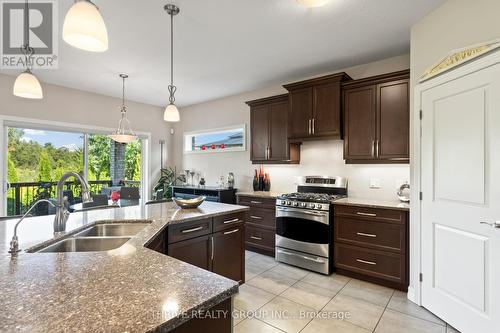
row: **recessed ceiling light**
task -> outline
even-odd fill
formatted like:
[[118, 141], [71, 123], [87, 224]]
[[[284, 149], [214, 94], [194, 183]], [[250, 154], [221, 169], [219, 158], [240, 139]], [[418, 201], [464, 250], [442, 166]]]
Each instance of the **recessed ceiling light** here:
[[325, 5], [330, 0], [297, 0], [298, 3], [304, 6], [309, 7], [319, 7]]

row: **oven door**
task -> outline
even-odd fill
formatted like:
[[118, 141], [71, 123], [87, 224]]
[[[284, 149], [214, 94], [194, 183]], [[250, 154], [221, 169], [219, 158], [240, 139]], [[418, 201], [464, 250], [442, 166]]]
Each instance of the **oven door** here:
[[276, 206], [276, 246], [312, 254], [329, 258], [329, 245], [332, 233], [331, 232], [329, 211], [316, 211]]

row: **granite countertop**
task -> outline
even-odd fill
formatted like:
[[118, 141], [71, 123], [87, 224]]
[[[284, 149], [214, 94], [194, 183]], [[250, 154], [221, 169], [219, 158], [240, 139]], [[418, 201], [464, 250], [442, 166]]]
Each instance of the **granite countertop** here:
[[235, 194], [238, 196], [247, 196], [265, 198], [272, 198], [274, 199], [279, 196], [283, 194], [284, 193], [279, 192], [259, 191], [254, 191], [252, 192], [239, 192]]
[[[110, 332], [166, 332], [189, 320], [193, 312], [206, 310], [237, 293], [239, 283], [143, 247], [168, 225], [201, 218], [248, 210], [248, 207], [204, 202], [198, 209], [182, 210], [172, 203], [167, 203], [73, 213], [69, 217], [66, 234], [57, 237], [53, 235], [53, 216], [27, 218], [19, 225], [18, 234], [21, 251], [13, 260], [7, 252], [16, 220], [0, 221], [0, 291], [1, 295], [0, 332], [64, 332], [69, 331]], [[118, 249], [102, 252], [56, 253], [28, 253], [23, 251], [41, 243], [48, 244], [73, 234], [92, 225], [102, 223], [128, 223], [145, 222], [151, 223]]]
[[370, 199], [347, 197], [347, 198], [339, 199], [334, 201], [334, 205], [343, 205], [362, 206], [374, 208], [387, 208], [401, 210], [410, 211], [410, 204], [402, 202], [398, 200], [382, 200]]

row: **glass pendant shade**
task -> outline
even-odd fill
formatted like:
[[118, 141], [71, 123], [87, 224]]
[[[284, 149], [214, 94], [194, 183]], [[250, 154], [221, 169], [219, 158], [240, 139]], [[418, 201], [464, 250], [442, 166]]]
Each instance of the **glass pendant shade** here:
[[41, 85], [36, 76], [32, 74], [29, 70], [27, 70], [19, 75], [16, 79], [14, 85], [13, 90], [13, 94], [19, 97], [31, 99], [43, 99], [43, 93]]
[[164, 112], [164, 120], [168, 122], [179, 122], [180, 120], [180, 115], [178, 109], [175, 105], [176, 104], [169, 104], [166, 108]]
[[87, 0], [79, 0], [69, 9], [66, 15], [63, 26], [63, 40], [74, 47], [88, 51], [95, 52], [105, 52], [108, 48], [108, 33], [103, 19], [97, 7], [91, 2]]
[[297, 0], [298, 3], [304, 6], [309, 7], [319, 7], [324, 5], [330, 0]]
[[121, 143], [129, 143], [136, 140], [137, 138], [137, 136], [124, 134], [115, 134], [117, 133], [109, 135], [110, 138], [115, 141]]

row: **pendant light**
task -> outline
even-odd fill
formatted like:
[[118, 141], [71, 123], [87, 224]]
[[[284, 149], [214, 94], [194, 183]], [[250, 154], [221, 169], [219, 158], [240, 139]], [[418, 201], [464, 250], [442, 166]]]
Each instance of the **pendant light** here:
[[177, 89], [177, 87], [173, 85], [173, 57], [174, 53], [173, 48], [173, 16], [179, 14], [180, 10], [179, 8], [173, 4], [167, 4], [164, 8], [170, 16], [171, 22], [171, 81], [168, 87], [169, 93], [169, 104], [166, 108], [164, 112], [164, 120], [168, 122], [176, 122], [180, 121], [180, 117], [179, 112], [175, 103], [175, 99], [174, 95]]
[[127, 107], [125, 103], [125, 80], [129, 76], [125, 74], [119, 74], [120, 78], [122, 78], [123, 85], [122, 86], [122, 99], [121, 114], [121, 118], [119, 122], [117, 130], [112, 134], [108, 136], [115, 141], [121, 143], [129, 143], [137, 139], [137, 135], [132, 131], [130, 121], [126, 117]]
[[26, 70], [16, 78], [13, 88], [13, 94], [19, 97], [31, 99], [43, 99], [43, 93], [42, 88], [36, 76], [32, 74], [32, 57], [34, 54], [34, 49], [29, 44], [29, 11], [28, 0], [25, 1], [24, 20], [24, 43], [20, 50], [24, 54]]
[[97, 6], [89, 0], [76, 0], [75, 2], [66, 14], [63, 26], [63, 40], [72, 46], [81, 49], [92, 52], [105, 52], [108, 48], [108, 35], [106, 26]]

